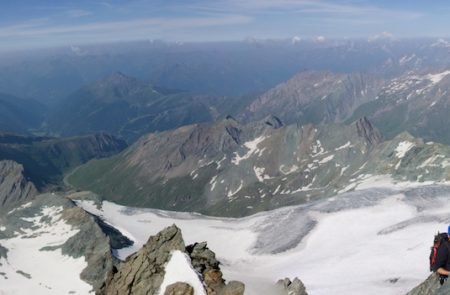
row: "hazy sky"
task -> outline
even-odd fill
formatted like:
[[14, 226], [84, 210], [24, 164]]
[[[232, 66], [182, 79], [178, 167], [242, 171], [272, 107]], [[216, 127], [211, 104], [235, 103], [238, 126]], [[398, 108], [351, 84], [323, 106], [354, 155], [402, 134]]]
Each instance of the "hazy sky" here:
[[371, 37], [383, 32], [399, 37], [432, 36], [445, 37], [450, 35], [450, 2], [446, 0], [360, 0], [348, 1], [326, 0], [142, 0], [107, 0], [103, 1], [87, 0], [68, 1], [64, 0], [1, 0], [0, 5], [0, 49], [20, 47], [41, 47], [95, 42], [149, 39], [160, 39], [174, 41], [201, 41], [240, 40], [250, 37], [265, 39], [270, 38], [307, 37], [324, 36], [328, 38], [341, 37]]

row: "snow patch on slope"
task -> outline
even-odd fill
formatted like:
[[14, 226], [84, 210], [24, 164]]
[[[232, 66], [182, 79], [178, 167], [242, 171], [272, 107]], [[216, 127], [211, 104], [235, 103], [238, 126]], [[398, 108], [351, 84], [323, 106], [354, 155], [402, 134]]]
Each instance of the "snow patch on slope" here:
[[80, 279], [80, 274], [87, 265], [83, 257], [76, 259], [61, 254], [61, 249], [51, 250], [43, 250], [44, 247], [55, 247], [63, 244], [78, 231], [61, 219], [62, 207], [43, 207], [41, 213], [32, 218], [22, 218], [26, 221], [33, 223], [32, 228], [22, 228], [15, 237], [8, 239], [0, 239], [0, 243], [9, 250], [6, 259], [1, 259], [0, 273], [6, 274], [0, 277], [1, 294], [31, 294], [35, 295], [54, 294], [88, 294], [93, 287]]
[[259, 153], [260, 156], [264, 149], [263, 150], [259, 150], [258, 148], [258, 144], [265, 140], [266, 136], [261, 136], [251, 141], [244, 143], [244, 145], [248, 150], [246, 154], [241, 157], [237, 152], [234, 153], [235, 157], [231, 160], [233, 164], [238, 165], [243, 160], [250, 158], [250, 156], [254, 154], [255, 153]]
[[415, 146], [415, 144], [411, 142], [405, 141], [401, 141], [403, 142], [400, 142], [398, 146], [397, 146], [395, 150], [397, 158], [402, 159], [411, 148]]
[[178, 282], [184, 282], [190, 284], [194, 289], [194, 295], [204, 295], [206, 294], [203, 286], [197, 274], [191, 265], [190, 258], [186, 254], [179, 251], [174, 251], [170, 259], [165, 268], [165, 276], [161, 285], [158, 293], [159, 295], [163, 294], [167, 287], [172, 284]]

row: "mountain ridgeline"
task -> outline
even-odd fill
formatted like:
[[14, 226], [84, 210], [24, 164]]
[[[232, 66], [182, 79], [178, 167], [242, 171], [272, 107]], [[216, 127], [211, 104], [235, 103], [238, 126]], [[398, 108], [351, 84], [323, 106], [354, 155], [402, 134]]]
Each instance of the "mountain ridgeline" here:
[[435, 180], [447, 180], [450, 169], [442, 160], [450, 157], [450, 148], [440, 144], [426, 143], [406, 133], [401, 134], [391, 140], [383, 142], [380, 134], [365, 117], [350, 125], [282, 125], [278, 118], [269, 117], [264, 120], [244, 125], [231, 118], [212, 124], [189, 125], [172, 131], [147, 135], [118, 155], [104, 160], [92, 161], [81, 167], [67, 178], [68, 183], [79, 189], [91, 190], [112, 201], [131, 206], [149, 207], [180, 211], [196, 211], [212, 215], [241, 216], [288, 205], [305, 203], [354, 189], [363, 181], [377, 175], [391, 176], [395, 179], [416, 181]]

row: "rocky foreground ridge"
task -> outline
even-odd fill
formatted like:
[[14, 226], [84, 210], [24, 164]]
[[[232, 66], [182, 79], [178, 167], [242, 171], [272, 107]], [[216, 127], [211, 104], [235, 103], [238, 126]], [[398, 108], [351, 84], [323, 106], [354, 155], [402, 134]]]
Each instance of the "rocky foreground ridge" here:
[[450, 294], [450, 285], [448, 281], [446, 282], [441, 286], [439, 280], [439, 276], [434, 273], [433, 273], [423, 282], [408, 293], [406, 294], [409, 295], [443, 295]]

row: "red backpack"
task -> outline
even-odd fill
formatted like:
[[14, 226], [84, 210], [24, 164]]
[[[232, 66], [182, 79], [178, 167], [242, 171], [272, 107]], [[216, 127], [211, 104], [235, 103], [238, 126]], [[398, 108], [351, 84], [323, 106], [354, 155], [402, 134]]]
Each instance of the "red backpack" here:
[[435, 271], [435, 267], [437, 256], [438, 248], [443, 244], [447, 245], [448, 238], [448, 234], [446, 233], [439, 233], [438, 231], [438, 234], [434, 236], [433, 246], [431, 248], [431, 252], [429, 257], [430, 267], [430, 271]]

